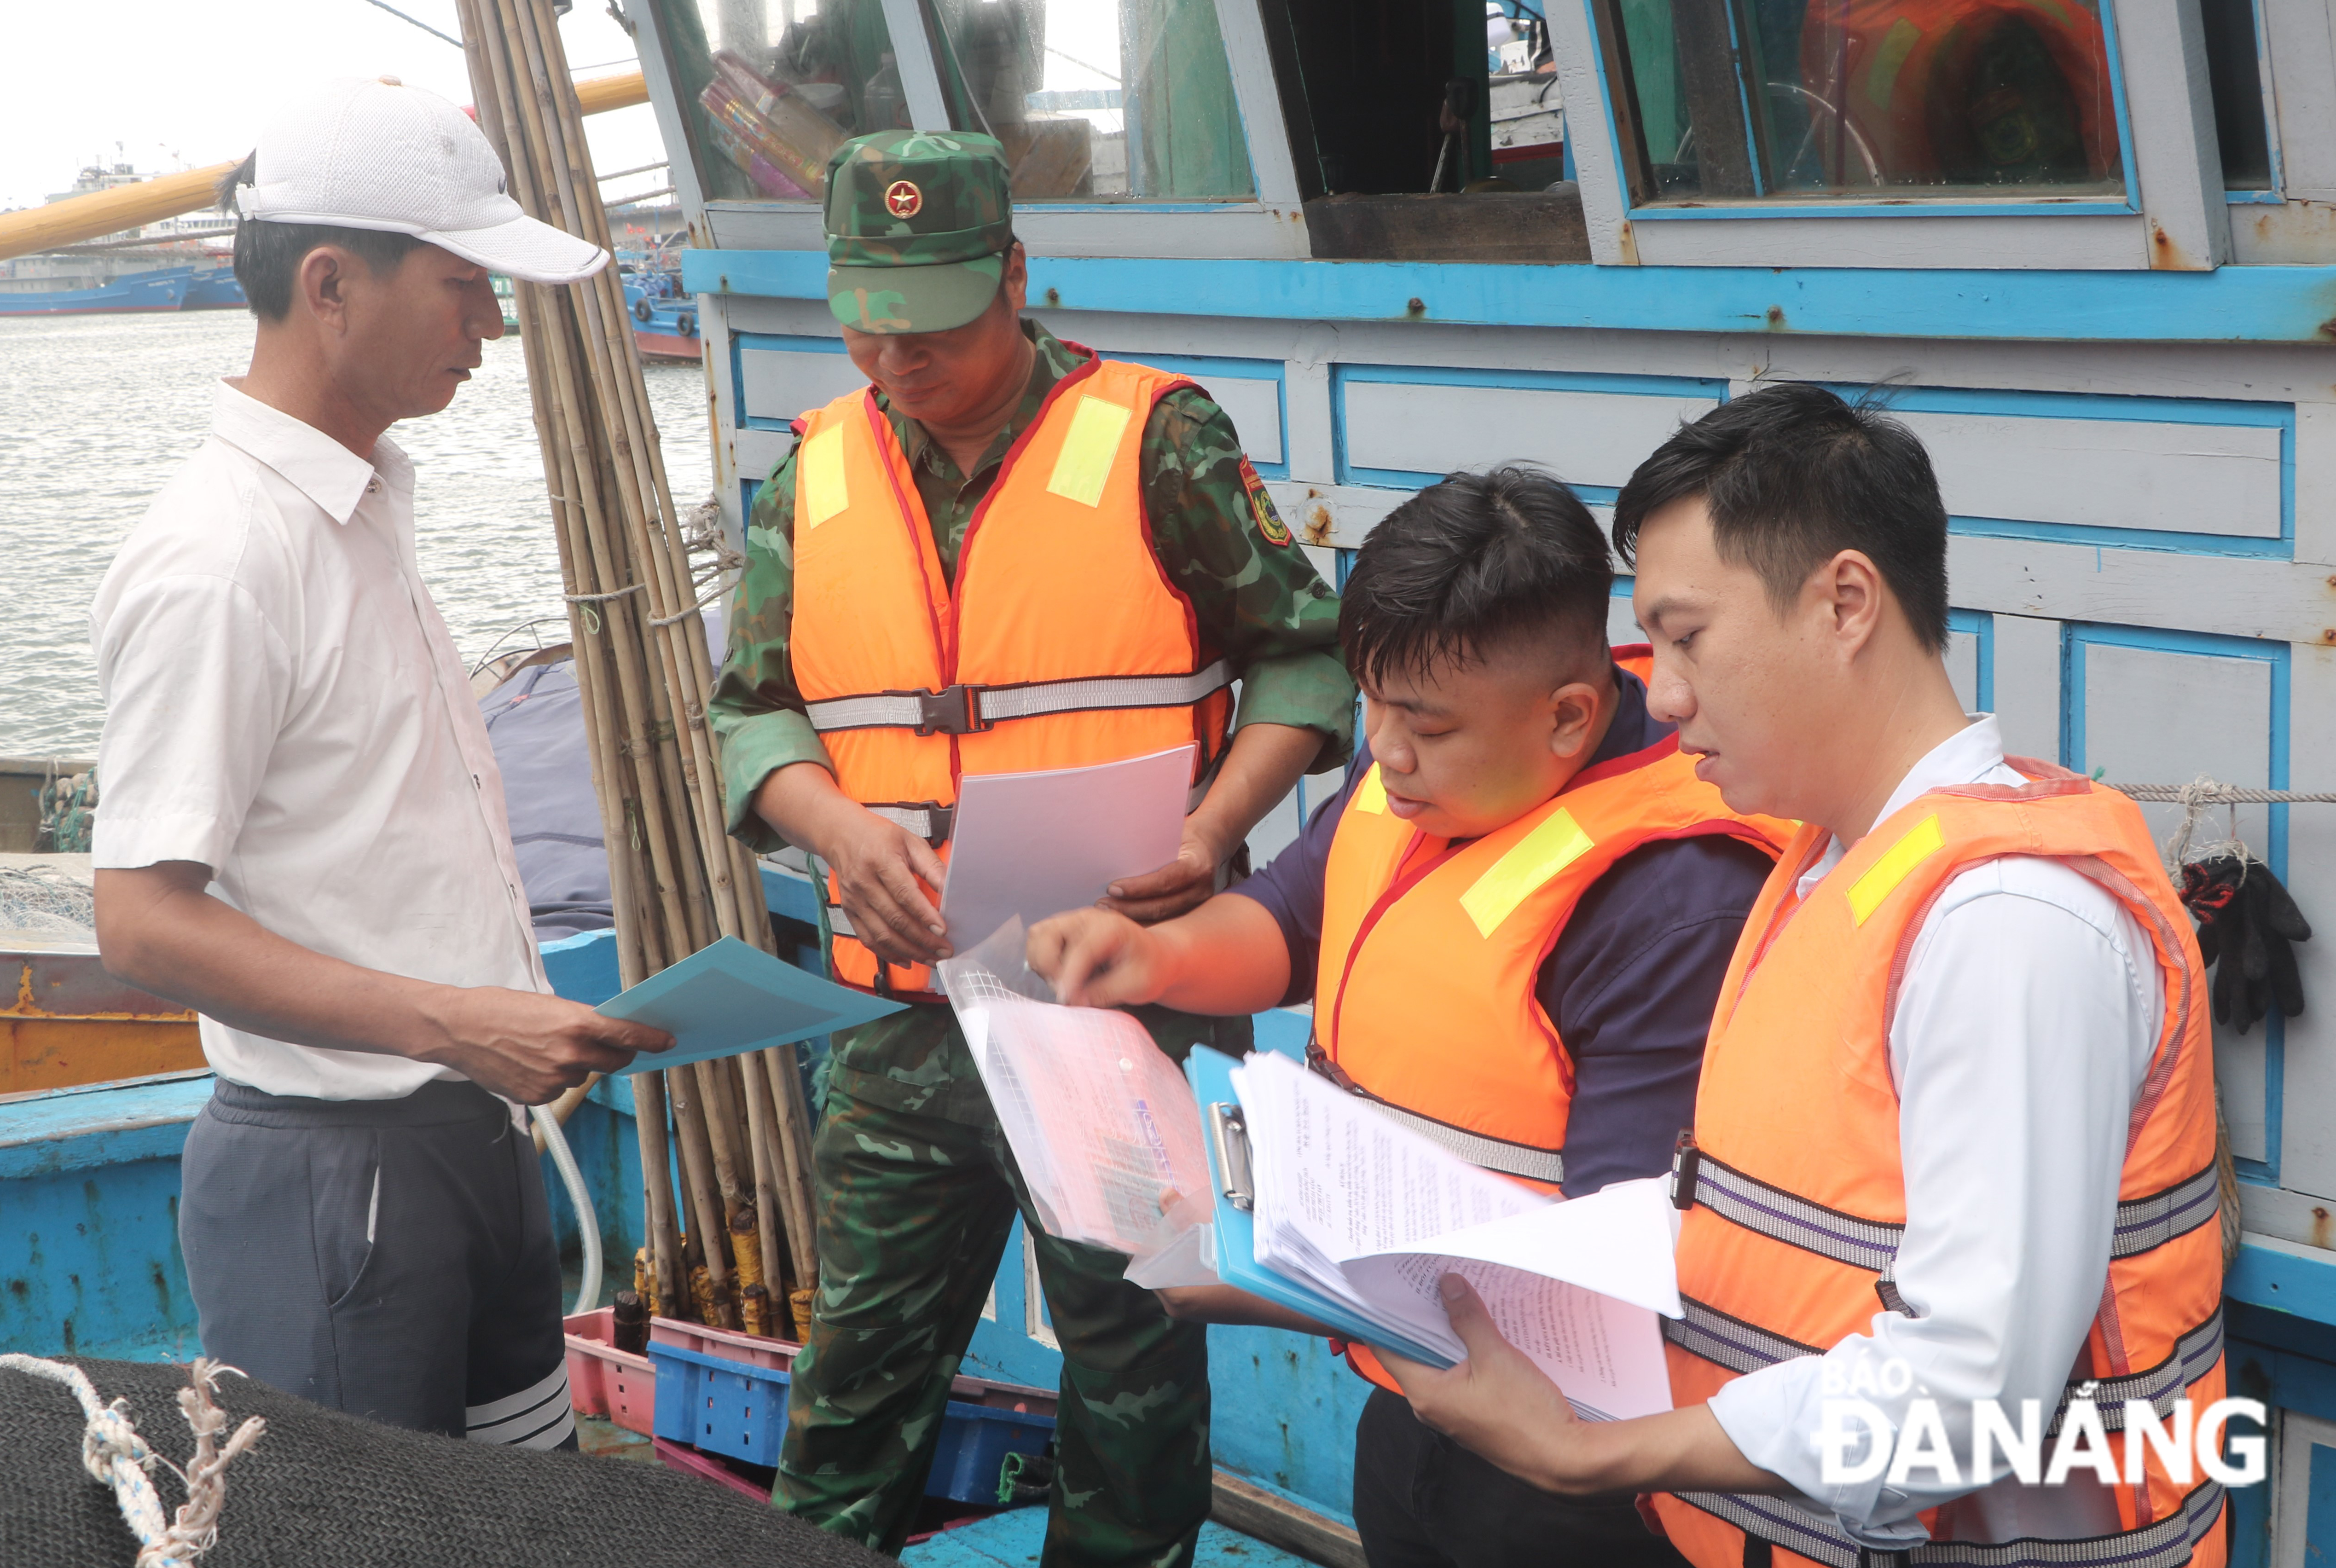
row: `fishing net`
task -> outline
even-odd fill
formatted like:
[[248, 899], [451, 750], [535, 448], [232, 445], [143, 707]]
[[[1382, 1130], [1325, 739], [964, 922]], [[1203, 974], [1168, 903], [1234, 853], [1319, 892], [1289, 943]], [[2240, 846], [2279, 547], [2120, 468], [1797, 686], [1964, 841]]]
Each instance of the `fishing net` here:
[[34, 933], [64, 939], [94, 940], [94, 893], [91, 884], [46, 864], [26, 866], [0, 866], [0, 930]]
[[[266, 1418], [266, 1433], [228, 1469], [216, 1545], [199, 1559], [199, 1568], [895, 1568], [897, 1563], [715, 1485], [651, 1465], [473, 1443], [369, 1424], [231, 1375], [219, 1379], [219, 1400], [233, 1424], [254, 1413]], [[83, 1467], [83, 1413], [67, 1388], [15, 1371], [0, 1370], [0, 1563], [81, 1568], [131, 1568], [137, 1549], [111, 1492]], [[175, 1401], [188, 1373], [176, 1365], [74, 1359], [104, 1401], [125, 1396], [141, 1436], [162, 1457], [183, 1463], [194, 1442]], [[160, 1464], [152, 1474], [167, 1517], [185, 1500], [182, 1483]]]

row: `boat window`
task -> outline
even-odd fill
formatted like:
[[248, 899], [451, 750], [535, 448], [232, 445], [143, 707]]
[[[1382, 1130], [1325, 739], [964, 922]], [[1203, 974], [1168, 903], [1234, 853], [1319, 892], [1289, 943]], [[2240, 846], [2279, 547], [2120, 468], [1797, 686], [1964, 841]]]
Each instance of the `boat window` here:
[[941, 41], [939, 69], [954, 126], [996, 136], [1005, 147], [1017, 201], [1054, 199], [1227, 200], [1251, 198], [1255, 182], [1213, 0], [935, 0]]
[[836, 145], [853, 135], [910, 125], [907, 103], [881, 0], [659, 0], [658, 8], [705, 195], [712, 200], [811, 200], [823, 197], [825, 162]]
[[2273, 185], [2266, 95], [2255, 0], [2203, 0], [2202, 7], [2212, 95], [2225, 189], [2235, 190], [2269, 190]]
[[2098, 0], [1605, 0], [1601, 20], [1630, 124], [1637, 200], [1903, 198], [1906, 196], [2122, 195], [2124, 180], [2114, 85]]

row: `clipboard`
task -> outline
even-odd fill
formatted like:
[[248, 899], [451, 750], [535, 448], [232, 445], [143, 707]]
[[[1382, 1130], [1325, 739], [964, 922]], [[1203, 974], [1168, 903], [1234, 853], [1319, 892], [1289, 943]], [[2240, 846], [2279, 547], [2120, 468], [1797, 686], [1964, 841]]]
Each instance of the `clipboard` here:
[[1215, 1270], [1222, 1281], [1325, 1324], [1345, 1338], [1440, 1368], [1455, 1365], [1451, 1358], [1374, 1325], [1338, 1301], [1256, 1262], [1248, 1141], [1230, 1074], [1238, 1064], [1232, 1057], [1206, 1047], [1195, 1046], [1186, 1057], [1185, 1071], [1202, 1111], [1212, 1183]]

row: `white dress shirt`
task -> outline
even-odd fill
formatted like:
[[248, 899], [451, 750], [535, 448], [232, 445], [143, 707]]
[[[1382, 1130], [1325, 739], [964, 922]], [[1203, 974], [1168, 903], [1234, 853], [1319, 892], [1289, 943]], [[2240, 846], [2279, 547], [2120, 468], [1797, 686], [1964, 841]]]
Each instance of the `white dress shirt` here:
[[[1799, 1358], [1734, 1379], [1710, 1401], [1715, 1417], [1747, 1459], [1782, 1476], [1864, 1544], [1888, 1550], [1926, 1538], [1916, 1514], [1944, 1504], [1942, 1539], [2077, 1538], [2117, 1530], [2115, 1501], [2087, 1472], [2060, 1487], [1942, 1485], [1932, 1469], [1914, 1468], [1906, 1484], [1825, 1485], [1814, 1439], [1821, 1426], [1828, 1370], [1902, 1427], [1913, 1398], [1935, 1398], [1961, 1472], [1970, 1475], [1971, 1401], [1993, 1397], [2016, 1421], [2020, 1398], [2037, 1398], [2048, 1417], [2078, 1361], [2103, 1292], [2130, 1113], [2153, 1058], [2164, 1006], [2154, 950], [2141, 925], [2100, 885], [2053, 860], [2022, 857], [1990, 862], [1951, 879], [1917, 935], [1889, 1032], [1890, 1062], [1898, 1096], [1907, 1222], [1893, 1279], [1914, 1317], [1877, 1310], [1867, 1334], [1849, 1337], [1821, 1358]], [[1883, 808], [1878, 823], [1932, 787], [2025, 782], [2005, 764], [1996, 720], [1983, 715], [1921, 759]], [[1874, 1375], [1893, 1357], [1912, 1368], [1913, 1386], [1898, 1397], [1871, 1391]], [[1797, 885], [1803, 899], [1844, 857], [1839, 838]]]
[[[500, 774], [462, 663], [415, 566], [412, 464], [386, 437], [367, 462], [315, 429], [221, 383], [210, 436], [158, 495], [104, 577], [92, 611], [92, 639], [106, 708], [93, 865], [123, 870], [182, 860], [210, 869], [209, 892], [299, 946], [374, 969], [453, 985], [547, 990], [511, 848]], [[206, 1016], [200, 1024], [206, 1056], [219, 1076], [270, 1093], [332, 1099], [393, 1098], [457, 1072], [399, 1057], [321, 1048], [233, 1029]]]

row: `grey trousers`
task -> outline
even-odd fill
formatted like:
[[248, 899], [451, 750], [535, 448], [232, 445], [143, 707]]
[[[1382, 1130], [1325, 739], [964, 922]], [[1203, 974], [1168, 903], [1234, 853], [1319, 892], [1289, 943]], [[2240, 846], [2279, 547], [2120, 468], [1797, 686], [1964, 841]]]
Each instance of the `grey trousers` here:
[[327, 1101], [274, 1096], [222, 1079], [190, 1131], [183, 1156], [179, 1231], [205, 1353], [288, 1393], [392, 1426], [540, 1448], [575, 1446], [561, 1323], [561, 1283], [538, 1157], [504, 1103], [470, 1083], [434, 1081], [403, 1100]]

